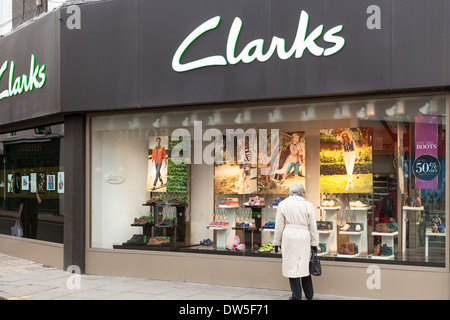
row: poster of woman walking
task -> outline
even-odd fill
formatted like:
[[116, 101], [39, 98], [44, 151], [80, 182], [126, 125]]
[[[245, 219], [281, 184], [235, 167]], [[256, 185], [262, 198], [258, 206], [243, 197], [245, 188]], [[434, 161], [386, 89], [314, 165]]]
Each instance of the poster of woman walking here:
[[373, 131], [371, 127], [363, 128], [324, 129], [320, 131], [320, 189], [321, 193], [371, 193], [373, 190], [373, 159], [372, 155]]

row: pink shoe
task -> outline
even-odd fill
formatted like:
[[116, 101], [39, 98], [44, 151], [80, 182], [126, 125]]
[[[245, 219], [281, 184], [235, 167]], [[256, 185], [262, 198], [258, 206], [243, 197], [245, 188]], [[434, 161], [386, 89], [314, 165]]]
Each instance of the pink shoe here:
[[244, 251], [245, 249], [245, 244], [239, 244], [236, 248], [237, 250]]

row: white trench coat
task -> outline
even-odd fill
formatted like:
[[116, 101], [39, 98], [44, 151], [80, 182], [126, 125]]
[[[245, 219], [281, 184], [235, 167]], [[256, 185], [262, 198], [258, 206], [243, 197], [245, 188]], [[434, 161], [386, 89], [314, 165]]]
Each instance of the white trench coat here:
[[315, 211], [313, 205], [302, 197], [298, 196], [290, 196], [278, 204], [276, 216], [274, 240], [274, 245], [281, 246], [282, 254], [282, 273], [284, 277], [295, 278], [310, 276], [309, 267], [309, 263], [311, 252], [311, 246], [318, 246], [318, 237]]

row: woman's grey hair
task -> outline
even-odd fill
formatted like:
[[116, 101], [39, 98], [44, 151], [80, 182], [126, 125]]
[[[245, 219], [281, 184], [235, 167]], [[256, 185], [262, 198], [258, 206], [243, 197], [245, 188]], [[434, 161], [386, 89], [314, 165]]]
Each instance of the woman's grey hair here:
[[303, 185], [298, 183], [294, 183], [290, 188], [289, 196], [296, 195], [303, 197], [305, 193], [305, 189]]

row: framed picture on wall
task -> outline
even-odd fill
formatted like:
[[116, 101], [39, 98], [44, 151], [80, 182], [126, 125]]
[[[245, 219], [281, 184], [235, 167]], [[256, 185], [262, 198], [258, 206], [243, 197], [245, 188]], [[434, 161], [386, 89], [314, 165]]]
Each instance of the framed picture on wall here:
[[45, 172], [41, 172], [37, 174], [37, 189], [40, 194], [44, 193], [45, 191], [46, 179]]
[[55, 175], [47, 175], [47, 191], [55, 191], [56, 189]]
[[13, 187], [14, 193], [20, 193], [21, 185], [21, 178], [20, 173], [14, 173], [13, 176], [12, 181], [13, 179]]
[[37, 174], [35, 173], [30, 173], [30, 192], [32, 193], [36, 193], [37, 179]]
[[21, 182], [22, 180], [21, 187], [22, 191], [29, 191], [29, 176], [22, 176]]
[[7, 177], [8, 175], [7, 184], [7, 192], [9, 193], [13, 193], [13, 185], [14, 187], [13, 178], [13, 174], [8, 174]]
[[57, 175], [57, 192], [60, 193], [64, 193], [64, 172], [58, 172]]

